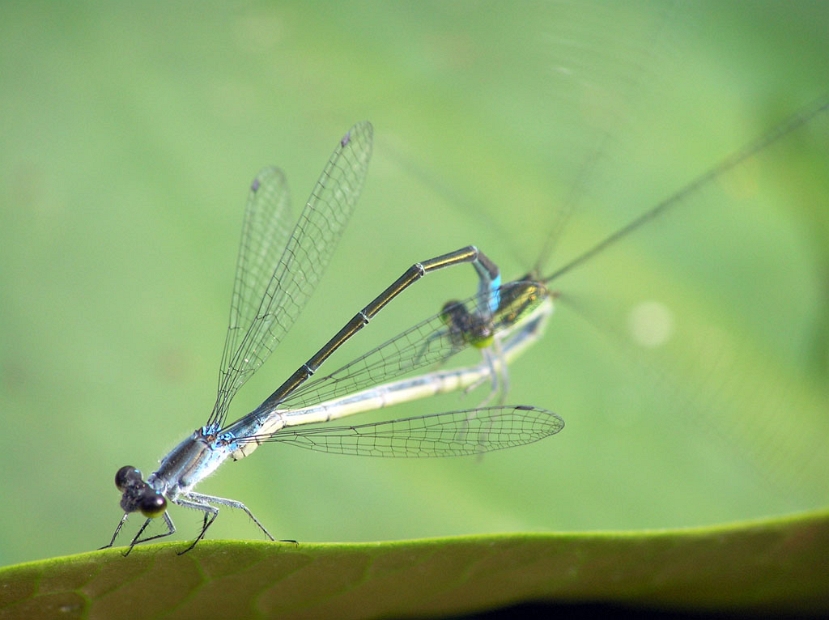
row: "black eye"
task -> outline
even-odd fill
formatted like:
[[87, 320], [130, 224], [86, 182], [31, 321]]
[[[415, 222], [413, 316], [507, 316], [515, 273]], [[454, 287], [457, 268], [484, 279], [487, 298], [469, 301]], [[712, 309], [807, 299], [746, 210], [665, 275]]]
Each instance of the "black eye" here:
[[115, 478], [115, 483], [117, 488], [122, 491], [133, 483], [142, 481], [141, 472], [132, 466], [124, 466], [117, 471]]
[[139, 503], [139, 509], [143, 516], [150, 518], [154, 518], [159, 516], [165, 512], [167, 504], [165, 497], [163, 495], [152, 492], [150, 493], [144, 494]]

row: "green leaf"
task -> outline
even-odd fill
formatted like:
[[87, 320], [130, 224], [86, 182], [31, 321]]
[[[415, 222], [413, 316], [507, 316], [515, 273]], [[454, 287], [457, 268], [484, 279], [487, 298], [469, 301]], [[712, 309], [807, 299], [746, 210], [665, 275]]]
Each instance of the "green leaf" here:
[[496, 608], [524, 601], [603, 601], [635, 606], [701, 610], [828, 613], [829, 605], [829, 511], [776, 519], [703, 528], [641, 532], [492, 535], [367, 544], [308, 544], [207, 541], [182, 557], [175, 553], [183, 543], [169, 543], [136, 547], [126, 559], [120, 548], [7, 567], [0, 572], [0, 614], [4, 618], [94, 618], [266, 618], [443, 616]]

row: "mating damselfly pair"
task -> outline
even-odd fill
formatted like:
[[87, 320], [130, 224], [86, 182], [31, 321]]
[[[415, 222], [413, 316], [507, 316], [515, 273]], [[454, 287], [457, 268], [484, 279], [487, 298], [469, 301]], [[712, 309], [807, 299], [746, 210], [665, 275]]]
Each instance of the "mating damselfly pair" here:
[[[264, 170], [253, 182], [246, 212], [216, 403], [207, 423], [178, 445], [146, 481], [134, 467], [123, 467], [116, 476], [124, 514], [108, 546], [113, 545], [129, 514], [138, 511], [147, 518], [129, 546], [170, 535], [176, 530], [167, 511], [167, 501], [203, 512], [202, 531], [184, 551], [194, 547], [217, 517], [220, 505], [242, 509], [270, 539], [274, 539], [242, 502], [196, 493], [193, 488], [227, 459], [239, 460], [264, 442], [280, 442], [331, 453], [383, 456], [438, 456], [469, 455], [529, 443], [559, 432], [564, 424], [556, 414], [537, 407], [495, 405], [466, 410], [357, 426], [306, 425], [328, 422], [348, 415], [491, 381], [502, 400], [506, 389], [508, 363], [542, 335], [554, 298], [549, 282], [580, 265], [778, 139], [827, 110], [829, 103], [822, 101], [802, 111], [718, 165], [551, 274], [535, 272], [501, 286], [499, 269], [473, 246], [413, 266], [350, 321], [254, 411], [226, 426], [227, 409], [235, 393], [266, 359], [298, 317], [328, 263], [362, 188], [371, 151], [372, 129], [368, 123], [358, 124], [340, 141], [291, 233], [285, 179], [277, 169]], [[467, 262], [474, 266], [479, 280], [477, 295], [464, 302], [448, 302], [440, 312], [327, 376], [311, 378], [328, 357], [395, 297], [429, 271]], [[427, 372], [413, 377], [399, 378], [430, 365], [440, 364], [471, 345], [483, 351], [483, 361], [476, 366]], [[141, 538], [153, 518], [162, 517], [167, 531]]]

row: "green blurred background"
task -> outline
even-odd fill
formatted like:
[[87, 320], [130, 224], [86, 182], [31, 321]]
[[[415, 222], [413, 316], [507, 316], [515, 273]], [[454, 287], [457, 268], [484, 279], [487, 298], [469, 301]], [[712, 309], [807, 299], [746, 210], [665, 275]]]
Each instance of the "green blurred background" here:
[[[803, 3], [413, 3], [60, 3], [5, 3], [0, 6], [0, 281], [0, 564], [84, 551], [106, 544], [121, 515], [112, 479], [118, 467], [130, 463], [149, 472], [163, 454], [204, 421], [213, 403], [242, 214], [249, 181], [264, 164], [285, 168], [299, 209], [339, 137], [358, 119], [375, 123], [375, 154], [360, 205], [318, 291], [288, 339], [233, 403], [232, 418], [251, 409], [351, 316], [411, 263], [475, 242], [515, 278], [532, 266], [570, 196], [578, 199], [546, 271], [551, 271], [824, 93], [829, 82], [829, 3]], [[829, 179], [829, 112], [689, 197], [676, 209], [557, 282], [563, 299], [544, 340], [512, 366], [510, 403], [544, 405], [568, 423], [562, 434], [532, 446], [470, 459], [405, 461], [327, 456], [274, 445], [222, 470], [198, 490], [243, 501], [276, 536], [304, 541], [360, 541], [490, 532], [649, 528], [700, 525], [825, 506], [827, 502], [827, 235]], [[448, 298], [474, 293], [472, 270], [465, 267], [432, 276], [407, 293], [332, 362], [332, 368], [433, 312]], [[639, 347], [629, 322], [647, 307], [669, 315], [673, 334], [661, 347]], [[404, 416], [476, 405], [485, 391], [401, 407], [384, 415]], [[211, 536], [260, 539], [260, 532], [243, 516], [224, 510]], [[200, 517], [174, 507], [172, 515], [185, 539], [195, 535]]]

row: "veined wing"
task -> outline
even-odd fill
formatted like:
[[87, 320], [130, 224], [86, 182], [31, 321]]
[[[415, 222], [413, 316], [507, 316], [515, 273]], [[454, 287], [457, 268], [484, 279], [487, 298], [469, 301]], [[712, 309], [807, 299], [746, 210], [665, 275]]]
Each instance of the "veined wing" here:
[[249, 195], [245, 210], [231, 302], [229, 323], [220, 367], [218, 396], [215, 410], [225, 411], [234, 393], [245, 381], [246, 377], [234, 372], [231, 362], [246, 334], [250, 331], [263, 296], [289, 240], [292, 224], [289, 189], [283, 171], [277, 168], [269, 167], [260, 171], [251, 184]]
[[[291, 394], [280, 403], [280, 409], [298, 409], [353, 393], [369, 387], [390, 381], [405, 374], [430, 365], [442, 363], [475, 343], [477, 327], [484, 327], [491, 335], [496, 335], [515, 325], [518, 320], [540, 304], [544, 298], [541, 290], [538, 295], [528, 297], [525, 304], [515, 313], [515, 302], [508, 311], [499, 310], [492, 318], [484, 323], [468, 325], [466, 331], [459, 330], [457, 324], [447, 324], [447, 309], [415, 325], [379, 346], [328, 375], [310, 381]], [[454, 302], [449, 309], [466, 317], [480, 317], [489, 315], [488, 300], [476, 295], [464, 301]], [[519, 281], [506, 284], [499, 288], [501, 298], [515, 301], [528, 286], [527, 282]], [[538, 290], [530, 284], [530, 290]]]
[[243, 441], [284, 443], [325, 453], [383, 457], [439, 457], [473, 455], [528, 444], [558, 433], [564, 426], [563, 420], [553, 412], [530, 406], [501, 406], [443, 413], [354, 426], [300, 428], [290, 427], [267, 437], [248, 437]]
[[[368, 121], [354, 125], [340, 141], [324, 169], [289, 238], [285, 241], [282, 225], [272, 221], [287, 214], [287, 206], [282, 206], [282, 201], [287, 199], [287, 191], [280, 174], [269, 172], [254, 179], [246, 213], [231, 310], [231, 317], [221, 365], [217, 399], [207, 424], [222, 426], [230, 402], [236, 393], [266, 360], [296, 320], [316, 287], [351, 215], [363, 186], [372, 149], [373, 128]], [[277, 234], [272, 240], [266, 236], [269, 231]]]

